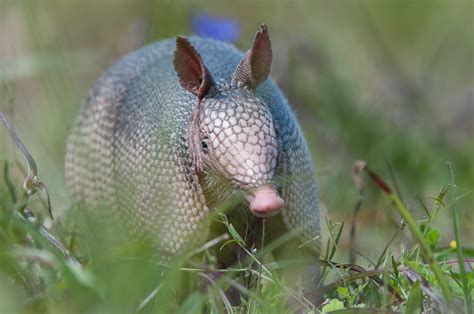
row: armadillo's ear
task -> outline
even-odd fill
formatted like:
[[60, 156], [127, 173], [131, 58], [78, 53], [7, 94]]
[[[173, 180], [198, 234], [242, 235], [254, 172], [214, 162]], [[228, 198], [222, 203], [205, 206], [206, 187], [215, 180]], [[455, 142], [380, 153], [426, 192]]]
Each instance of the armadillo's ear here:
[[272, 61], [272, 54], [271, 43], [269, 38], [267, 26], [262, 23], [260, 31], [256, 33], [252, 47], [248, 50], [236, 69], [232, 79], [233, 81], [244, 85], [254, 89], [260, 84], [267, 79], [268, 75], [269, 75]]
[[173, 63], [181, 85], [185, 89], [196, 95], [200, 100], [204, 97], [214, 85], [214, 82], [208, 70], [204, 64], [202, 58], [196, 50], [191, 44], [187, 38], [180, 36], [178, 36], [176, 40], [176, 50], [175, 50]]

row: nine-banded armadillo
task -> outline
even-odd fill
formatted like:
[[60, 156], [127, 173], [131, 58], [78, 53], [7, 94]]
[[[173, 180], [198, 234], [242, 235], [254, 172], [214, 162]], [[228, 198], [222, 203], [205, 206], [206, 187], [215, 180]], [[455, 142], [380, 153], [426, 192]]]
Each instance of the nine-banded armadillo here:
[[[272, 60], [272, 53], [267, 27], [263, 24], [251, 47], [245, 55], [230, 44], [192, 36], [160, 41], [131, 53], [109, 69], [96, 84], [82, 109], [68, 142], [66, 162], [66, 178], [76, 203], [82, 203], [87, 208], [101, 208], [100, 214], [107, 218], [116, 217], [126, 222], [126, 228], [134, 235], [155, 240], [160, 253], [167, 256], [174, 256], [187, 244], [205, 240], [207, 226], [205, 219], [218, 203], [230, 196], [240, 197], [241, 201], [235, 209], [253, 213], [252, 217], [267, 217], [268, 231], [274, 229], [297, 230], [302, 240], [317, 248], [319, 244], [319, 213], [316, 183], [311, 159], [299, 126], [283, 94], [272, 80], [267, 80]], [[277, 218], [284, 222], [277, 228]], [[240, 214], [232, 217], [239, 220]]]

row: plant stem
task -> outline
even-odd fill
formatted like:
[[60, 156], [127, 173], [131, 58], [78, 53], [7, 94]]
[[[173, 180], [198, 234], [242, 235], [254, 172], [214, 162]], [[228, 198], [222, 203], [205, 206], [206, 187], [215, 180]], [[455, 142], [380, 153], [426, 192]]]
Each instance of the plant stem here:
[[463, 252], [462, 245], [461, 234], [461, 230], [459, 221], [459, 217], [455, 207], [456, 195], [455, 191], [456, 187], [454, 178], [454, 174], [450, 163], [447, 162], [448, 169], [450, 174], [452, 188], [451, 189], [451, 198], [452, 202], [451, 206], [452, 210], [453, 220], [455, 234], [456, 248], [456, 252], [458, 263], [459, 270], [461, 278], [464, 297], [465, 313], [472, 313], [472, 302], [470, 293], [469, 288], [468, 280], [465, 269]]

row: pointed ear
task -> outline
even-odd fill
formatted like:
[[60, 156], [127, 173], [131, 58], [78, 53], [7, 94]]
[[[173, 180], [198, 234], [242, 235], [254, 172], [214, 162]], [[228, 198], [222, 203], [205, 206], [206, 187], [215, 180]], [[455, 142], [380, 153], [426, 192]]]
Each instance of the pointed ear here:
[[234, 82], [238, 82], [255, 90], [257, 86], [267, 79], [268, 75], [269, 75], [272, 61], [272, 54], [271, 43], [269, 38], [267, 26], [262, 23], [260, 31], [256, 33], [252, 47], [248, 50], [236, 69], [232, 79]]
[[194, 47], [191, 44], [187, 38], [180, 36], [178, 36], [176, 40], [176, 50], [175, 50], [173, 63], [181, 85], [185, 89], [196, 95], [200, 100], [204, 97], [214, 85], [214, 82], [208, 70], [205, 66], [201, 57]]

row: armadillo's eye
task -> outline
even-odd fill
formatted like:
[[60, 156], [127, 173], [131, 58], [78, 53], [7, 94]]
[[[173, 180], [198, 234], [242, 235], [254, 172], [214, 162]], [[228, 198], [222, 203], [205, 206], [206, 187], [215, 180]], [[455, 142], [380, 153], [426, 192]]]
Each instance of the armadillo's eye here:
[[209, 139], [206, 135], [206, 138], [205, 136], [201, 142], [201, 148], [203, 152], [203, 153], [208, 154], [209, 150], [209, 148], [208, 143]]

